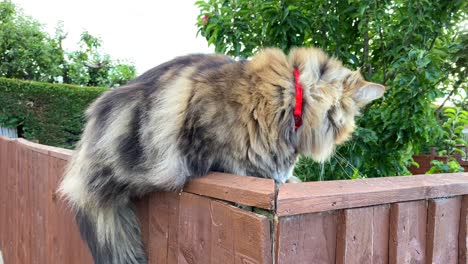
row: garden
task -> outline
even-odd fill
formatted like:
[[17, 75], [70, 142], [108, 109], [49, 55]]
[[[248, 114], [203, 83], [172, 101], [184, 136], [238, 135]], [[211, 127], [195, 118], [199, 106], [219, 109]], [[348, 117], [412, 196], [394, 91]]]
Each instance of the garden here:
[[[363, 109], [351, 140], [338, 148], [329, 162], [317, 163], [306, 157], [301, 157], [294, 172], [304, 183], [276, 186], [273, 180], [217, 173], [192, 181], [180, 192], [169, 193], [155, 192], [136, 201], [149, 263], [410, 263], [466, 263], [468, 250], [468, 175], [463, 171], [468, 171], [468, 85], [466, 80], [468, 48], [467, 1], [356, 1], [301, 0], [289, 1], [239, 0], [233, 1], [207, 0], [196, 2], [199, 14], [196, 24], [200, 35], [219, 52], [241, 59], [250, 57], [263, 47], [278, 47], [285, 51], [297, 46], [319, 46], [352, 69], [359, 69], [366, 79], [389, 87], [385, 96]], [[10, 1], [3, 1], [0, 7], [0, 127], [13, 129], [20, 139], [0, 137], [0, 261], [2, 255], [6, 263], [86, 263], [92, 259], [76, 228], [72, 214], [56, 192], [57, 185], [80, 137], [84, 124], [84, 110], [105, 91], [116, 88], [135, 77], [137, 69], [130, 63], [116, 59], [102, 52], [100, 39], [85, 31], [81, 36], [79, 49], [71, 51], [61, 47], [67, 34], [59, 24], [55, 35], [46, 34], [39, 22], [28, 16]]]

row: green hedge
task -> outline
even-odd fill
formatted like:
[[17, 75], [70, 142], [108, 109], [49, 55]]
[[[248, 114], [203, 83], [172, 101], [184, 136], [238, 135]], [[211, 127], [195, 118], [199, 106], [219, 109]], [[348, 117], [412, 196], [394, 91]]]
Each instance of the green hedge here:
[[48, 145], [69, 148], [73, 148], [80, 136], [84, 123], [84, 112], [89, 105], [108, 88], [83, 87], [70, 85], [45, 83], [18, 80], [12, 79], [0, 78], [0, 125], [8, 127], [15, 127], [19, 126], [22, 130], [24, 139], [37, 140], [41, 143]]

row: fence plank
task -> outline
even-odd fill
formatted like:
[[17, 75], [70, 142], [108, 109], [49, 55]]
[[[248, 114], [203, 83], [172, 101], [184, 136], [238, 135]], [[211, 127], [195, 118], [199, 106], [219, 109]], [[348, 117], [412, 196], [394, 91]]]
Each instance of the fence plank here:
[[464, 195], [462, 200], [460, 218], [459, 244], [459, 263], [468, 263], [468, 195]]
[[58, 196], [56, 192], [66, 166], [67, 161], [62, 159], [51, 156], [49, 156], [49, 181], [47, 193], [49, 201], [47, 210], [49, 226], [47, 239], [48, 251], [48, 261], [45, 263], [68, 263], [72, 264], [89, 263], [93, 263], [91, 255], [86, 245], [81, 239], [78, 229], [74, 219], [74, 213], [68, 205], [62, 200]]
[[321, 213], [316, 213], [283, 217], [280, 217], [277, 224], [276, 233], [277, 246], [276, 251], [277, 264], [306, 264], [313, 260], [317, 263], [324, 264], [335, 264], [336, 230], [337, 212], [323, 212]]
[[146, 196], [141, 199], [135, 201], [135, 208], [142, 235], [143, 244], [144, 244], [146, 251], [148, 258], [150, 254], [149, 249], [150, 251], [149, 242], [149, 210], [149, 200]]
[[[10, 191], [8, 189], [9, 185], [8, 184], [8, 174], [7, 174], [9, 158], [8, 156], [7, 149], [9, 141], [4, 140], [0, 140], [0, 251], [6, 251], [7, 246], [9, 242], [9, 238], [7, 235], [7, 222], [9, 217], [8, 215], [7, 208], [8, 196]], [[2, 262], [0, 259], [0, 263]]]
[[173, 264], [178, 263], [179, 239], [179, 225], [178, 227], [179, 219], [179, 212], [180, 194], [176, 193], [166, 193], [166, 200], [168, 205], [169, 215], [169, 224], [170, 222], [168, 233], [168, 249], [167, 264]]
[[373, 259], [373, 263], [378, 264], [387, 264], [389, 252], [388, 252], [390, 225], [390, 205], [374, 206], [373, 209]]
[[389, 264], [407, 263], [422, 264], [426, 263], [426, 233], [427, 211], [427, 201], [412, 201], [414, 202], [397, 203], [391, 205], [390, 220], [390, 233], [389, 256]]
[[[169, 213], [168, 204], [165, 200], [165, 193], [157, 193], [147, 197], [148, 201], [147, 209], [148, 219], [148, 226], [146, 227], [148, 232], [146, 236], [147, 242], [148, 240], [146, 249], [148, 256], [149, 263], [167, 263], [169, 225], [173, 224], [177, 224], [177, 222], [170, 223], [169, 218]], [[142, 232], [144, 229], [142, 227]]]
[[210, 206], [210, 199], [196, 195], [187, 193], [182, 193], [180, 198], [179, 211], [179, 237], [184, 238], [179, 241], [178, 261], [183, 264], [210, 263], [211, 247], [210, 248], [211, 226], [211, 219], [209, 214]]
[[234, 242], [234, 220], [232, 217], [232, 211], [224, 204], [217, 202], [211, 202], [211, 206], [210, 211], [211, 216], [213, 225], [212, 229], [211, 244], [212, 249], [211, 254], [211, 259], [216, 260], [220, 263], [227, 264], [235, 264], [234, 247], [235, 247]]
[[[235, 261], [236, 264], [255, 264], [272, 263], [272, 250], [271, 246], [272, 241], [270, 229], [270, 224], [268, 220], [265, 216], [256, 215], [250, 212], [248, 212], [229, 206], [231, 207], [225, 207], [226, 210], [230, 210], [232, 215], [234, 231], [234, 239]], [[213, 264], [218, 263], [215, 258], [211, 260]], [[219, 202], [212, 200], [212, 203], [219, 203]]]
[[460, 220], [461, 197], [455, 197], [451, 198], [433, 200], [429, 201], [428, 211], [427, 240], [427, 259], [428, 263], [456, 264], [458, 261], [458, 235]]
[[0, 137], [0, 165], [0, 200], [1, 205], [0, 214], [0, 250], [2, 251], [4, 262], [14, 264], [18, 263], [17, 258], [17, 242], [18, 230], [19, 228], [16, 215], [19, 213], [18, 200], [17, 164], [17, 145], [15, 140], [9, 139], [4, 137]]
[[[180, 197], [179, 210], [179, 238], [183, 238], [178, 240], [178, 263], [196, 264], [200, 263], [215, 264], [220, 263], [219, 257], [229, 263], [242, 264], [246, 263], [255, 264], [272, 263], [271, 250], [270, 227], [267, 217], [244, 211], [238, 208], [204, 197], [188, 193], [182, 193]], [[214, 252], [218, 248], [223, 248], [225, 252]]]
[[173, 264], [178, 263], [178, 224], [179, 194], [170, 192], [158, 192], [144, 197], [142, 201], [139, 202], [140, 206], [139, 210], [141, 210], [141, 203], [147, 202], [145, 206], [148, 211], [146, 217], [148, 222], [146, 227], [141, 228], [143, 232], [147, 227], [147, 234], [143, 234], [146, 242], [146, 249], [148, 256], [148, 263], [151, 264], [155, 263], [168, 264]]
[[[17, 141], [13, 141], [8, 144], [8, 154], [12, 154], [9, 156], [8, 169], [8, 186], [12, 188], [9, 189], [9, 197], [15, 197], [15, 199], [9, 199], [7, 209], [9, 220], [7, 224], [7, 227], [10, 239], [8, 248], [10, 255], [10, 259], [13, 263], [22, 264], [19, 260], [19, 237], [20, 223], [19, 221], [22, 208], [20, 207], [19, 198], [20, 195], [19, 190], [20, 183], [21, 185], [19, 174], [19, 165], [20, 161], [19, 148]], [[11, 263], [7, 262], [9, 258], [5, 259], [5, 263]]]
[[35, 151], [31, 151], [31, 160], [33, 165], [31, 168], [31, 172], [29, 175], [29, 191], [27, 194], [30, 200], [31, 211], [31, 222], [33, 224], [30, 229], [31, 240], [30, 238], [31, 247], [29, 248], [31, 256], [31, 264], [38, 264], [47, 263], [46, 252], [47, 239], [46, 238], [48, 230], [48, 222], [47, 209], [48, 199], [47, 195], [48, 191], [48, 155]]
[[400, 176], [396, 177], [374, 178], [355, 180], [327, 181], [323, 182], [310, 182], [298, 184], [285, 184], [280, 187], [277, 199], [277, 214], [281, 216], [350, 208], [361, 207], [382, 204], [426, 199], [468, 194], [468, 173], [452, 173], [450, 174], [426, 175]]
[[384, 205], [380, 206], [352, 209], [342, 210], [339, 215], [337, 239], [337, 263], [387, 263], [388, 255], [389, 214], [389, 207]]
[[191, 181], [184, 187], [184, 191], [197, 194], [211, 197], [233, 202], [244, 205], [253, 206], [266, 209], [271, 209], [274, 207], [275, 191], [275, 185], [273, 180], [260, 178], [226, 174], [213, 172], [208, 175]]
[[30, 176], [32, 172], [32, 151], [22, 145], [18, 145], [18, 166], [19, 168], [17, 177], [18, 179], [18, 209], [17, 218], [15, 220], [15, 225], [18, 229], [18, 235], [16, 243], [17, 249], [17, 263], [31, 263], [31, 259], [30, 250], [32, 245], [31, 242], [30, 230], [34, 224], [31, 222], [32, 216], [30, 200], [28, 194], [30, 191], [30, 184], [31, 186]]

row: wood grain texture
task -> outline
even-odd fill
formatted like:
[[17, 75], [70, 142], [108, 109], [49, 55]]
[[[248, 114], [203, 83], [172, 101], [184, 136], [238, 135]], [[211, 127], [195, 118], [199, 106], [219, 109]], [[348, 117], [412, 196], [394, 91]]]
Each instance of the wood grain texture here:
[[374, 264], [378, 263], [381, 264], [388, 263], [388, 248], [389, 226], [389, 206], [384, 205], [380, 206], [341, 210], [339, 214], [338, 222], [336, 264], [342, 264], [365, 263]]
[[47, 242], [48, 253], [46, 263], [68, 263], [72, 264], [87, 263], [92, 263], [92, 257], [86, 245], [82, 240], [74, 219], [74, 213], [68, 205], [64, 201], [60, 199], [57, 193], [57, 187], [62, 177], [67, 161], [56, 157], [49, 156], [49, 171], [47, 197], [48, 195], [47, 208], [48, 221]]
[[48, 154], [40, 153], [42, 152], [31, 151], [31, 161], [34, 166], [31, 166], [31, 171], [29, 179], [30, 182], [28, 196], [30, 200], [30, 215], [31, 219], [30, 236], [30, 241], [31, 245], [29, 251], [31, 264], [38, 264], [47, 263], [46, 252], [47, 254], [47, 237], [49, 230], [47, 230], [55, 227], [48, 225], [47, 205], [49, 201], [48, 192], [48, 182], [49, 178], [48, 163]]
[[10, 191], [8, 189], [9, 186], [7, 181], [8, 179], [7, 169], [8, 167], [8, 159], [7, 155], [8, 141], [4, 140], [0, 140], [0, 252], [2, 249], [5, 251], [9, 242], [9, 238], [7, 234], [7, 221], [9, 218], [7, 214], [7, 209], [8, 195]]
[[422, 264], [426, 264], [426, 233], [427, 211], [427, 202], [425, 201], [417, 201], [391, 204], [390, 221], [390, 230], [389, 253], [389, 263], [394, 264], [405, 263]]
[[[255, 264], [272, 263], [273, 260], [272, 255], [272, 240], [270, 227], [270, 223], [266, 216], [253, 214], [255, 213], [245, 211], [235, 207], [227, 205], [218, 201], [212, 200], [212, 205], [221, 203], [225, 211], [230, 213], [233, 220], [234, 233], [234, 241], [235, 263], [238, 264]], [[211, 260], [213, 264], [218, 263], [215, 258]]]
[[210, 244], [211, 230], [211, 218], [209, 213], [210, 207], [210, 200], [206, 198], [197, 195], [182, 193], [179, 205], [179, 221], [178, 225], [180, 238], [179, 242], [178, 259], [179, 263], [189, 264], [202, 263], [210, 263], [211, 248]]
[[460, 220], [459, 241], [459, 245], [458, 243], [459, 251], [459, 258], [458, 262], [461, 263], [468, 263], [468, 195], [464, 195], [462, 199], [460, 215]]
[[333, 210], [347, 208], [361, 207], [382, 204], [426, 199], [442, 197], [468, 194], [468, 173], [455, 173], [451, 174], [422, 175], [376, 178], [356, 180], [330, 181], [320, 182], [310, 182], [298, 184], [285, 184], [280, 186], [277, 201], [277, 214], [281, 216]]
[[215, 264], [219, 263], [252, 264], [256, 264], [271, 263], [271, 242], [269, 221], [265, 216], [257, 215], [253, 213], [244, 211], [238, 208], [204, 197], [188, 193], [182, 193], [180, 197], [179, 210], [179, 224], [178, 263], [196, 264], [200, 263]]
[[30, 253], [32, 245], [31, 242], [30, 230], [35, 224], [31, 222], [32, 214], [31, 201], [29, 195], [30, 189], [30, 185], [33, 184], [30, 180], [30, 176], [32, 173], [32, 151], [22, 145], [18, 145], [18, 164], [19, 168], [17, 177], [18, 179], [18, 203], [19, 209], [13, 226], [18, 226], [17, 249], [17, 263], [31, 263], [31, 257]]
[[[12, 139], [0, 137], [0, 250], [2, 250], [3, 259], [5, 263], [18, 263], [17, 258], [17, 247], [18, 243], [17, 239], [18, 233], [18, 224], [16, 221], [18, 212], [18, 192], [17, 153], [16, 142]], [[16, 199], [11, 199], [13, 197]]]
[[438, 199], [429, 201], [428, 212], [427, 239], [427, 249], [426, 254], [428, 263], [458, 264], [458, 235], [460, 220], [461, 197], [453, 197], [455, 198]]
[[336, 232], [337, 212], [323, 212], [321, 213], [315, 213], [300, 215], [280, 217], [276, 225], [276, 245], [275, 252], [277, 264], [306, 264], [310, 263], [325, 264], [335, 264], [335, 258]]
[[[467, 193], [468, 173], [448, 175], [430, 175], [354, 181], [290, 184], [281, 187], [278, 199], [278, 214], [274, 223], [275, 241], [271, 236], [270, 221], [267, 217], [237, 208], [217, 199], [266, 208], [274, 212], [274, 186], [270, 180], [223, 174], [212, 174], [187, 186], [186, 193], [155, 193], [143, 198], [137, 205], [150, 264], [159, 263], [257, 264], [272, 263], [272, 243], [274, 247], [276, 263], [388, 263], [419, 263], [467, 263], [468, 196], [460, 196]], [[81, 239], [71, 209], [58, 198], [55, 192], [71, 152], [21, 140], [13, 140], [0, 137], [0, 247], [6, 264], [41, 263], [92, 263], [91, 256], [85, 244]], [[358, 208], [363, 206], [392, 203], [390, 207], [386, 205]], [[446, 196], [450, 198], [426, 200]]]
[[[163, 192], [152, 194], [146, 197], [139, 204], [147, 202], [145, 207], [147, 216], [147, 228], [145, 236], [146, 243], [145, 243], [147, 251], [149, 263], [177, 263], [177, 251], [178, 211], [179, 193], [168, 193]], [[140, 218], [140, 222], [144, 223], [144, 219]]]
[[180, 194], [176, 193], [166, 193], [166, 200], [168, 204], [168, 217], [169, 221], [168, 236], [168, 245], [167, 264], [173, 264], [178, 263], [179, 239], [179, 231], [178, 227], [179, 219], [179, 212]]
[[53, 157], [60, 158], [60, 159], [69, 160], [74, 151], [70, 150], [69, 150], [61, 148], [50, 146], [40, 144], [32, 142], [22, 138], [19, 138], [15, 140], [19, 143], [18, 144], [23, 146], [35, 152], [37, 152], [49, 155]]
[[193, 180], [184, 187], [183, 191], [233, 202], [244, 205], [267, 209], [271, 209], [274, 207], [275, 191], [275, 185], [273, 180], [253, 177], [242, 176], [220, 173], [210, 173], [209, 175]]

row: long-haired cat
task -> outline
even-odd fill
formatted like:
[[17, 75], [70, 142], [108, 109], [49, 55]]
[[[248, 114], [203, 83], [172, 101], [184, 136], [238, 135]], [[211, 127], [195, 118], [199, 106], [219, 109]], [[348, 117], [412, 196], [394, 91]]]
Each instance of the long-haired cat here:
[[308, 155], [318, 161], [325, 161], [333, 152], [335, 147], [349, 138], [354, 128], [354, 118], [359, 112], [359, 108], [383, 95], [385, 88], [381, 85], [365, 81], [359, 73], [347, 69], [338, 61], [316, 48], [295, 48], [287, 56], [279, 49], [265, 49], [249, 60], [237, 61], [224, 55], [191, 55], [178, 58], [155, 67], [121, 88], [110, 90], [94, 102], [86, 113], [87, 123], [81, 140], [60, 187], [61, 192], [74, 208], [82, 237], [87, 243], [97, 264], [147, 263], [137, 219], [130, 199], [154, 190], [170, 191], [180, 189], [189, 180], [216, 171], [274, 179], [278, 183], [283, 183], [291, 176], [298, 154]]

